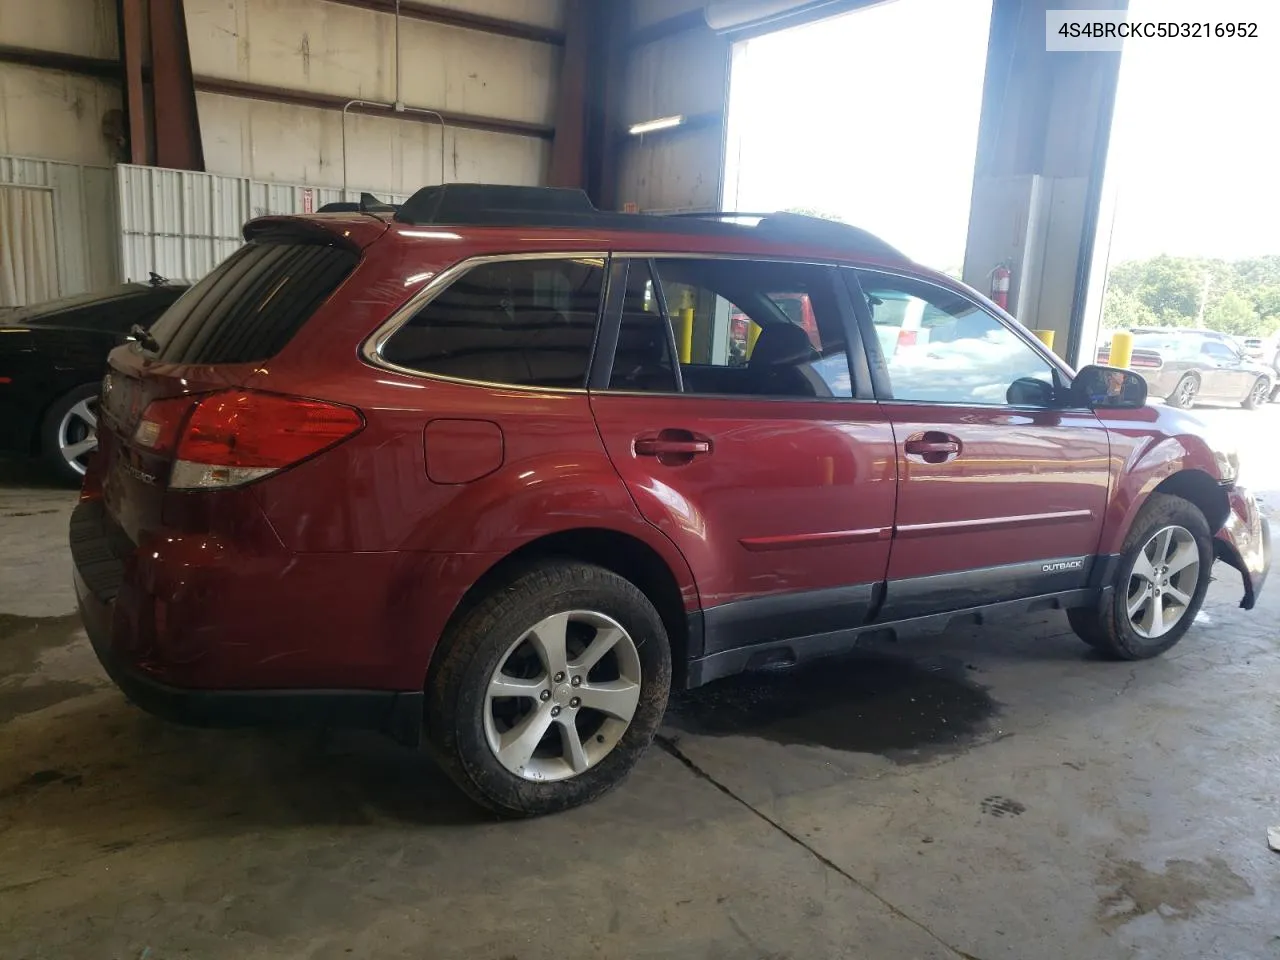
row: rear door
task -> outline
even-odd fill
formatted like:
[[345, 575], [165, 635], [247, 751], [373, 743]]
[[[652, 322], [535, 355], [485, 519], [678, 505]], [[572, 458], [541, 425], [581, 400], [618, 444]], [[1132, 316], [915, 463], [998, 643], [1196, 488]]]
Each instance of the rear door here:
[[[898, 619], [1084, 587], [1098, 546], [1108, 493], [1109, 445], [1106, 430], [1090, 410], [1054, 409], [1042, 401], [1054, 381], [1054, 368], [1029, 339], [967, 297], [921, 279], [875, 271], [847, 271], [852, 291], [860, 288], [867, 308], [862, 322], [889, 328], [865, 339], [876, 351], [887, 343], [882, 369], [883, 408], [893, 427], [899, 480], [896, 522], [882, 619]], [[919, 316], [917, 336], [901, 338], [893, 331], [904, 316]]]
[[[847, 297], [832, 267], [736, 259], [614, 260], [597, 363], [592, 372], [591, 404], [608, 452], [643, 515], [677, 545], [692, 566], [705, 613], [706, 655], [748, 648], [757, 643], [842, 630], [863, 623], [885, 576], [894, 506], [894, 460], [891, 428], [870, 394], [869, 377]], [[732, 319], [740, 313], [761, 329], [743, 356], [732, 350]], [[817, 343], [788, 310], [807, 300], [815, 318]]]

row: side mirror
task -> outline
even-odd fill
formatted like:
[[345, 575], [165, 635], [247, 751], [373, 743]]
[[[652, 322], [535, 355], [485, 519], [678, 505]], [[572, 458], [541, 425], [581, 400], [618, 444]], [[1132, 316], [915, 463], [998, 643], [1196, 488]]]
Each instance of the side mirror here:
[[1073, 405], [1094, 408], [1139, 408], [1146, 405], [1148, 390], [1146, 381], [1139, 375], [1129, 370], [1093, 365], [1087, 365], [1079, 370], [1071, 386], [1070, 394]]
[[1006, 397], [1007, 404], [1014, 406], [1049, 407], [1053, 405], [1055, 396], [1054, 386], [1050, 383], [1033, 377], [1024, 377], [1014, 381], [1007, 390]]

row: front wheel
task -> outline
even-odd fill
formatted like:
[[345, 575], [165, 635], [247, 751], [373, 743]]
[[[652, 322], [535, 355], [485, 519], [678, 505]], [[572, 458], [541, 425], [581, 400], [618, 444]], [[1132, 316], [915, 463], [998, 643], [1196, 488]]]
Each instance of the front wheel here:
[[475, 800], [502, 816], [527, 816], [558, 812], [590, 801], [621, 782], [653, 740], [665, 710], [671, 679], [670, 648], [662, 620], [646, 596], [631, 582], [601, 567], [568, 561], [546, 561], [496, 586], [445, 632], [427, 686], [427, 736], [435, 754], [455, 782]]
[[1177, 496], [1153, 493], [1136, 518], [1124, 546], [1113, 587], [1105, 601], [1095, 608], [1072, 609], [1067, 613], [1072, 629], [1087, 643], [1108, 656], [1128, 661], [1155, 657], [1174, 646], [1188, 630], [1202, 604], [1209, 583], [1213, 554], [1210, 529], [1202, 513], [1192, 503]]
[[1263, 376], [1258, 378], [1247, 396], [1242, 402], [1242, 406], [1247, 409], [1254, 410], [1259, 409], [1268, 402], [1271, 392], [1271, 386], [1267, 377]]

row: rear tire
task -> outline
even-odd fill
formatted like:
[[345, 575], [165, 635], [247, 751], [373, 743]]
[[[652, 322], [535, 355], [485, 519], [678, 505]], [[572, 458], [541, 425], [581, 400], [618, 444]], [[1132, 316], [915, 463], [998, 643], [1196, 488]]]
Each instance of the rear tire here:
[[1153, 493], [1136, 518], [1124, 545], [1112, 590], [1097, 607], [1068, 610], [1068, 619], [1074, 631], [1083, 641], [1105, 655], [1119, 660], [1138, 660], [1154, 657], [1173, 647], [1189, 629], [1202, 604], [1209, 583], [1213, 554], [1211, 533], [1203, 514], [1193, 504], [1177, 496]]
[[671, 679], [671, 655], [664, 624], [649, 599], [631, 582], [603, 568], [573, 561], [544, 561], [501, 581], [448, 628], [435, 655], [426, 690], [426, 735], [440, 763], [464, 792], [491, 811], [510, 818], [561, 812], [594, 799], [623, 781], [655, 736], [665, 711]]
[[1195, 374], [1187, 373], [1180, 379], [1172, 392], [1165, 400], [1168, 405], [1181, 409], [1186, 409], [1193, 406], [1200, 387], [1200, 380]]
[[1242, 402], [1242, 406], [1246, 409], [1254, 410], [1259, 409], [1268, 403], [1271, 393], [1271, 384], [1267, 377], [1261, 375], [1251, 388], [1250, 392]]
[[53, 403], [42, 420], [40, 434], [40, 455], [52, 474], [68, 486], [81, 486], [88, 457], [97, 449], [97, 401], [100, 391], [99, 384], [89, 384], [75, 388]]

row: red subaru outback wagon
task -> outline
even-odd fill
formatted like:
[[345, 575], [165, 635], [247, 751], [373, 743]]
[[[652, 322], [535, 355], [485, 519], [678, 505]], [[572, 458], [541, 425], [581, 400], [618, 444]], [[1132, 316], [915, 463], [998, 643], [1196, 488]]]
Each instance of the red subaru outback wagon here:
[[[101, 450], [90, 467], [70, 529], [80, 610], [101, 663], [130, 699], [161, 716], [206, 725], [305, 721], [374, 727], [430, 749], [469, 795], [502, 814], [554, 812], [591, 799], [621, 780], [656, 734], [672, 683], [690, 687], [748, 669], [781, 666], [846, 650], [868, 634], [905, 634], [1040, 609], [1064, 609], [1081, 639], [1109, 656], [1139, 660], [1167, 650], [1191, 627], [1217, 558], [1243, 573], [1243, 606], [1251, 606], [1269, 568], [1269, 530], [1237, 478], [1237, 456], [1212, 444], [1185, 412], [1149, 404], [1135, 374], [1092, 366], [1075, 373], [994, 305], [857, 229], [793, 216], [684, 218], [599, 213], [577, 191], [451, 184], [422, 190], [400, 207], [256, 220], [245, 227], [246, 243], [132, 343], [113, 351], [101, 401]], [[760, 327], [744, 358], [730, 346], [737, 315]], [[802, 299], [817, 326], [809, 332], [786, 309]]]

